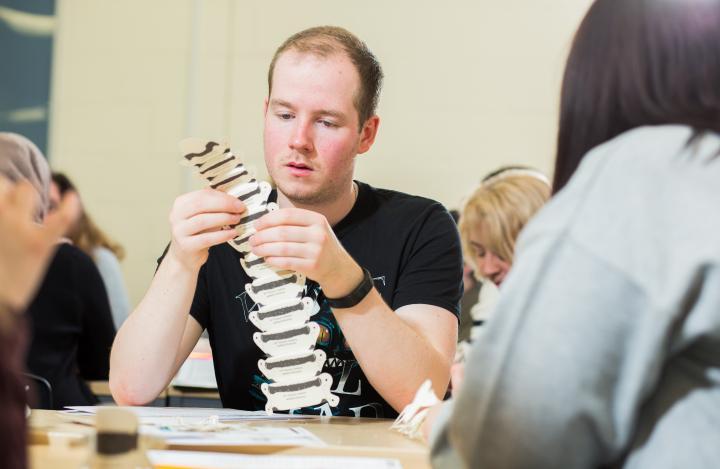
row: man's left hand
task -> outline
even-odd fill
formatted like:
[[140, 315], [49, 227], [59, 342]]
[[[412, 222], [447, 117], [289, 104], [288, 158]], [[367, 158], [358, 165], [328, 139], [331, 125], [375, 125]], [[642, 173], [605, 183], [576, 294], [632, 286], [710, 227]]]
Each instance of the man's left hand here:
[[286, 208], [274, 211], [260, 218], [255, 224], [257, 232], [250, 239], [250, 246], [254, 254], [265, 259], [267, 264], [276, 268], [297, 271], [318, 282], [328, 298], [337, 298], [349, 294], [362, 279], [363, 273], [360, 267], [340, 244], [326, 218], [321, 214], [307, 210], [295, 208]]

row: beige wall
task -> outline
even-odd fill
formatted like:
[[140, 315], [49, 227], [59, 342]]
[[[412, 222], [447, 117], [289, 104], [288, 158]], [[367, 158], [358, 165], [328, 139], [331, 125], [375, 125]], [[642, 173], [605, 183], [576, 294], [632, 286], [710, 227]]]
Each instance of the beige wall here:
[[381, 128], [375, 147], [358, 160], [358, 177], [373, 184], [435, 198], [455, 208], [484, 173], [502, 164], [523, 163], [551, 171], [558, 91], [564, 60], [572, 33], [590, 0], [529, 0], [428, 2], [420, 0], [347, 2], [316, 0], [308, 2], [242, 0], [122, 0], [58, 0], [58, 25], [55, 44], [49, 156], [54, 167], [66, 171], [79, 185], [86, 205], [99, 224], [126, 246], [129, 255], [123, 264], [133, 304], [140, 299], [151, 278], [156, 259], [169, 239], [167, 216], [174, 197], [197, 185], [187, 169], [179, 166], [178, 141], [186, 136], [228, 137], [233, 147], [264, 175], [262, 156], [262, 104], [265, 96], [267, 64], [278, 43], [300, 29], [319, 24], [337, 24], [354, 31], [370, 45], [383, 63], [386, 79], [380, 104]]

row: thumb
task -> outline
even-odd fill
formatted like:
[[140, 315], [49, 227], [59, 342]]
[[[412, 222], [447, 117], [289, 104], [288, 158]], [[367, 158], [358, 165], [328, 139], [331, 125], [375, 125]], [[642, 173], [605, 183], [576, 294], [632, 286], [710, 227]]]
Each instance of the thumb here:
[[78, 219], [81, 213], [81, 206], [79, 198], [77, 194], [71, 192], [64, 196], [57, 209], [48, 215], [45, 219], [44, 225], [46, 233], [46, 237], [50, 239], [56, 239], [64, 235], [69, 227]]

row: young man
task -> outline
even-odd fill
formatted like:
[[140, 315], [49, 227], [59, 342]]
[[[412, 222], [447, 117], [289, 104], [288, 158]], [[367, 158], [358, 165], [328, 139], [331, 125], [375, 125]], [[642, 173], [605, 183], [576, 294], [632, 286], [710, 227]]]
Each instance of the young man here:
[[[305, 30], [289, 38], [277, 51], [269, 69], [269, 95], [265, 102], [264, 146], [267, 169], [278, 187], [273, 196], [281, 208], [256, 221], [257, 232], [251, 240], [252, 251], [272, 266], [299, 271], [309, 278], [306, 295], [315, 299], [318, 312], [311, 318], [322, 327], [316, 347], [325, 350], [328, 357], [323, 370], [333, 377], [332, 393], [340, 398], [339, 406], [320, 405], [299, 412], [357, 416], [391, 417], [409, 403], [421, 382], [430, 377], [439, 396], [445, 392], [456, 342], [458, 305], [461, 294], [462, 261], [459, 240], [452, 220], [440, 203], [370, 186], [353, 180], [355, 157], [371, 149], [380, 123], [375, 111], [382, 78], [380, 65], [364, 43], [342, 28], [322, 27]], [[119, 332], [112, 353], [110, 383], [114, 398], [120, 404], [142, 404], [151, 400], [165, 388], [206, 328], [209, 332], [220, 394], [225, 407], [262, 410], [266, 402], [259, 385], [266, 381], [256, 366], [262, 354], [251, 338], [256, 329], [247, 318], [252, 302], [245, 301], [244, 286], [249, 280], [239, 262], [240, 255], [225, 243], [235, 236], [234, 231], [221, 228], [238, 222], [245, 208], [241, 202], [221, 192], [205, 189], [178, 197], [170, 215], [173, 237], [147, 294]], [[375, 285], [367, 294], [347, 303], [353, 306], [331, 308], [326, 299], [345, 299], [363, 283]], [[365, 268], [375, 281], [366, 278]]]

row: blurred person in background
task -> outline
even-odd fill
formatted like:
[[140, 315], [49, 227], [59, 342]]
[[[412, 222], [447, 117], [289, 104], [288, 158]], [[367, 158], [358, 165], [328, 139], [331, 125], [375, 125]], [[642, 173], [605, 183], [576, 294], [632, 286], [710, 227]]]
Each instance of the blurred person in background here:
[[[120, 262], [124, 258], [125, 250], [121, 245], [113, 240], [98, 227], [83, 205], [80, 217], [67, 231], [66, 236], [73, 244], [93, 259], [100, 273], [107, 292], [114, 322], [116, 329], [120, 327], [129, 314], [130, 306]], [[65, 174], [53, 171], [50, 193], [51, 204], [56, 206], [67, 194], [75, 194], [80, 197], [76, 187]]]
[[[458, 346], [458, 361], [462, 361], [468, 352], [470, 343], [477, 338], [481, 326], [491, 315], [498, 298], [498, 288], [511, 268], [513, 260], [516, 240], [523, 228], [540, 209], [550, 197], [551, 189], [549, 180], [543, 173], [533, 168], [521, 166], [504, 166], [486, 175], [482, 181], [465, 203], [459, 225], [465, 259], [481, 287], [477, 299], [470, 312], [473, 326], [467, 339]], [[453, 370], [455, 377], [458, 370]]]

